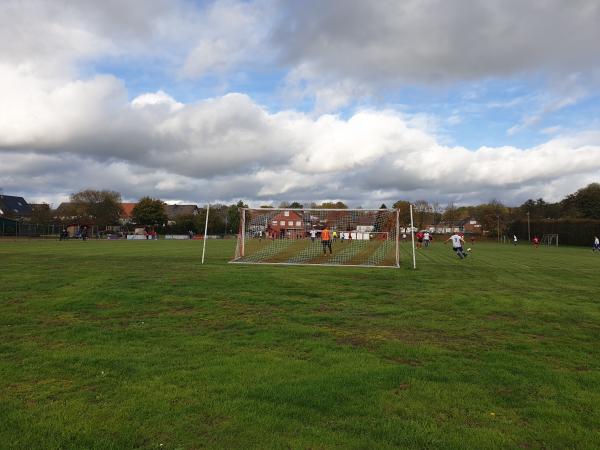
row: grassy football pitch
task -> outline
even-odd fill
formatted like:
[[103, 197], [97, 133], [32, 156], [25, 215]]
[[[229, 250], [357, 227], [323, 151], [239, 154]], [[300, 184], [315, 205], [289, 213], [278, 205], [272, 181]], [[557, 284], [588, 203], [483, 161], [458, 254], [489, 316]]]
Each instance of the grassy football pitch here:
[[236, 448], [250, 449], [409, 448], [476, 449], [499, 448], [600, 448], [600, 255], [586, 248], [538, 248], [475, 244], [468, 260], [458, 260], [449, 247], [439, 243], [419, 252], [417, 272], [409, 269], [409, 256], [404, 247], [402, 269], [242, 265], [226, 264], [234, 251], [234, 241], [209, 241], [206, 265], [200, 266], [201, 241], [0, 242], [0, 448], [114, 449], [137, 448], [159, 449]]

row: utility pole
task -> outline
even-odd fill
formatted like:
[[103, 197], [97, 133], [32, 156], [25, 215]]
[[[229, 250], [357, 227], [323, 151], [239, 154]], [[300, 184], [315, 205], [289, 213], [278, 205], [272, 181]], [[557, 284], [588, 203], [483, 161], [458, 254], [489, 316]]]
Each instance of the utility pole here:
[[528, 210], [527, 214], [527, 218], [528, 232], [528, 242], [531, 242], [530, 231], [530, 214]]
[[497, 215], [497, 235], [498, 243], [500, 243], [500, 217], [501, 216]]

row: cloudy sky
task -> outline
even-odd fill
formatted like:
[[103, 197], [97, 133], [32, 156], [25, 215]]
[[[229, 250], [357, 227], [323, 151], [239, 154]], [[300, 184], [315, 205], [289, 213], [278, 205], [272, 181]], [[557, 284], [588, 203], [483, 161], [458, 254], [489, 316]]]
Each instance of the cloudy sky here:
[[377, 0], [233, 0], [211, 1], [171, 0], [1, 0], [0, 5], [0, 188], [4, 194], [24, 195], [31, 202], [45, 201], [55, 204], [83, 188], [118, 190], [126, 201], [149, 195], [171, 201], [200, 203], [245, 200], [254, 205], [292, 201], [344, 200], [353, 206], [378, 206], [382, 202], [423, 199], [464, 204], [497, 199], [511, 205], [538, 196], [553, 201], [600, 178], [600, 4], [597, 0]]

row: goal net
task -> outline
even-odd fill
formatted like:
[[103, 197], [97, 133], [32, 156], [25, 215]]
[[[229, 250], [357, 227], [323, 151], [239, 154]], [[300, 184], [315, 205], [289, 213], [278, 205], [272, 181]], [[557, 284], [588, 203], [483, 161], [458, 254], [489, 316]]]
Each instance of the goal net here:
[[559, 235], [557, 234], [544, 234], [542, 238], [542, 244], [547, 245], [554, 245], [558, 246], [558, 241]]
[[397, 210], [379, 209], [375, 210], [359, 209], [283, 209], [263, 208], [259, 209], [241, 208], [240, 230], [239, 230], [235, 254], [232, 262], [241, 263], [296, 264], [335, 265], [381, 267], [399, 267], [399, 218]]

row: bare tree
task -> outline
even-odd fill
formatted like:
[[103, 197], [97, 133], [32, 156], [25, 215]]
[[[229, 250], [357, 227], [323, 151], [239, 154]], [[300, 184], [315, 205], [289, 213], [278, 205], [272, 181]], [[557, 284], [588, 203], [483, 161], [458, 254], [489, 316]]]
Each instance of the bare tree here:
[[443, 219], [448, 222], [449, 222], [450, 226], [453, 226], [453, 222], [457, 220], [457, 209], [454, 203], [450, 202], [451, 203], [448, 203], [446, 207], [443, 215]]
[[417, 228], [422, 229], [430, 214], [432, 210], [431, 205], [425, 200], [418, 200], [413, 203], [414, 211], [416, 212], [417, 220]]
[[122, 212], [121, 205], [121, 193], [106, 190], [100, 191], [88, 189], [83, 191], [78, 192], [71, 195], [71, 201], [77, 217], [92, 219], [97, 225], [102, 226], [110, 225], [117, 223]]

